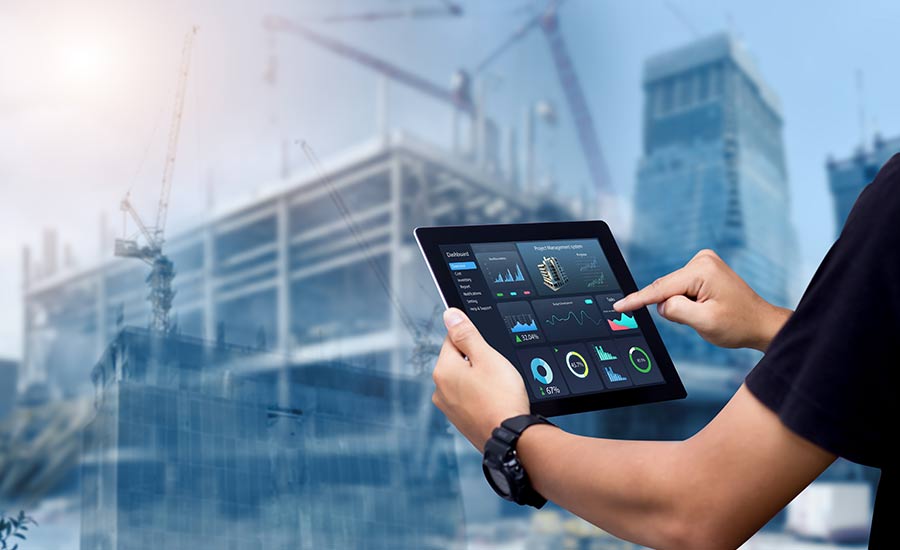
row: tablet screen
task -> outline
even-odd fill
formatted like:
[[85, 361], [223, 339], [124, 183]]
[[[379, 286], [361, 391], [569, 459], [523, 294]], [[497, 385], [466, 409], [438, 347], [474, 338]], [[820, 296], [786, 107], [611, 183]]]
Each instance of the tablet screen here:
[[624, 295], [597, 238], [537, 241], [440, 244], [439, 249], [465, 310], [489, 343], [508, 358], [521, 371], [534, 402], [666, 383], [639, 323], [630, 312], [618, 313], [612, 304]]

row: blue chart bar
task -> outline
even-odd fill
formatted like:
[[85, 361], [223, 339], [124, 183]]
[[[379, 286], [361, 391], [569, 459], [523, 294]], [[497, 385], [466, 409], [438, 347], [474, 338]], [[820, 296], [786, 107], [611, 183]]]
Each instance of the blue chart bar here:
[[604, 367], [604, 370], [610, 382], [616, 382], [627, 381], [627, 378], [615, 372], [612, 368], [608, 367]]
[[449, 268], [454, 271], [463, 270], [469, 270], [476, 269], [476, 265], [475, 262], [470, 261], [466, 262], [449, 262]]

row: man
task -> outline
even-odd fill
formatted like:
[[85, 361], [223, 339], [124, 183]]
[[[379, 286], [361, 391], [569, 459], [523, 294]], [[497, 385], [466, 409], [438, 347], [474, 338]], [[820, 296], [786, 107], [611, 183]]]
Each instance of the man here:
[[[700, 251], [685, 267], [620, 300], [614, 307], [622, 312], [655, 303], [662, 318], [690, 326], [711, 343], [726, 347], [751, 347], [767, 353], [721, 412], [701, 432], [682, 442], [621, 441], [575, 436], [546, 423], [529, 426], [518, 440], [516, 452], [533, 488], [541, 495], [619, 537], [655, 548], [737, 548], [840, 456], [881, 469], [869, 548], [888, 547], [888, 511], [898, 509], [897, 480], [899, 459], [892, 450], [898, 431], [900, 353], [894, 347], [900, 335], [900, 155], [896, 154], [859, 196], [840, 236], [823, 261], [794, 313], [766, 303], [712, 251]], [[479, 451], [502, 421], [529, 412], [529, 402], [521, 376], [503, 356], [489, 346], [461, 310], [449, 309], [443, 317], [449, 331], [433, 374], [436, 385], [433, 401]]]

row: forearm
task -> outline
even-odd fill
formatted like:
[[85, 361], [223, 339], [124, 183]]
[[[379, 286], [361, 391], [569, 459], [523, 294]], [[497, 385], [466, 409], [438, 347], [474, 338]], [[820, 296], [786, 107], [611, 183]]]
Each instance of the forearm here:
[[625, 441], [589, 438], [573, 435], [551, 426], [535, 426], [525, 431], [517, 446], [519, 456], [534, 486], [543, 496], [607, 531], [626, 539], [651, 547], [669, 547], [680, 538], [679, 497], [684, 493], [677, 465], [680, 460], [682, 442]]
[[753, 348], [763, 352], [767, 350], [771, 342], [793, 313], [793, 310], [780, 307], [764, 302], [764, 306], [759, 321], [759, 330], [754, 342], [749, 345]]
[[742, 386], [712, 422], [697, 434], [683, 442], [622, 441], [574, 436], [552, 426], [534, 426], [524, 432], [517, 446], [520, 459], [534, 486], [543, 496], [615, 535], [654, 548], [736, 548], [782, 508], [834, 460], [835, 456], [796, 435], [783, 425], [778, 417]]
[[[737, 548], [835, 460], [835, 456], [792, 432], [773, 411], [760, 402], [744, 385], [705, 428], [684, 442], [648, 442], [593, 439], [568, 434], [552, 426], [540, 425], [526, 429], [518, 443], [518, 454], [536, 489], [547, 498], [616, 535], [655, 548]], [[448, 334], [433, 374], [436, 388], [431, 400], [479, 450], [501, 420], [528, 412], [529, 402], [520, 373], [498, 352], [491, 348], [461, 311], [451, 308], [444, 313]], [[741, 324], [776, 334], [791, 312], [773, 307], [768, 317], [742, 317]], [[700, 304], [684, 298], [680, 303], [689, 309]], [[758, 310], [747, 306], [741, 313]]]

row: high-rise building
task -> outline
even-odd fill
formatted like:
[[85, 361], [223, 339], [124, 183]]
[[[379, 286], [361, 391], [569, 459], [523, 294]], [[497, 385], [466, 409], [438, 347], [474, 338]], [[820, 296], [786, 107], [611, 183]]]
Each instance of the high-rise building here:
[[[764, 298], [776, 304], [788, 305], [791, 267], [796, 261], [796, 240], [789, 216], [790, 202], [782, 134], [782, 118], [778, 98], [762, 78], [749, 54], [729, 34], [718, 34], [649, 58], [645, 63], [643, 81], [645, 95], [643, 148], [634, 195], [633, 241], [630, 253], [637, 282], [642, 285], [683, 266], [695, 253], [704, 248], [714, 249]], [[743, 362], [742, 354], [713, 349], [689, 329], [662, 322], [660, 329], [674, 357], [714, 362]]]
[[[463, 530], [463, 510], [452, 435], [444, 418], [431, 404], [431, 376], [399, 375], [330, 362], [273, 368], [271, 358], [243, 349], [181, 336], [166, 336], [143, 329], [123, 329], [93, 370], [96, 415], [84, 431], [81, 550], [219, 549], [226, 548], [306, 549], [343, 548], [431, 550], [459, 547]], [[278, 386], [281, 368], [288, 369], [291, 393], [282, 396]]]
[[861, 148], [851, 157], [841, 160], [829, 159], [826, 164], [830, 189], [833, 197], [835, 212], [836, 232], [840, 233], [848, 214], [862, 189], [872, 181], [880, 169], [892, 156], [900, 151], [900, 136], [886, 141], [880, 136], [875, 136], [872, 149], [866, 150]]
[[542, 261], [538, 265], [544, 284], [549, 288], [555, 291], [560, 289], [568, 280], [563, 267], [555, 257], [544, 257]]

